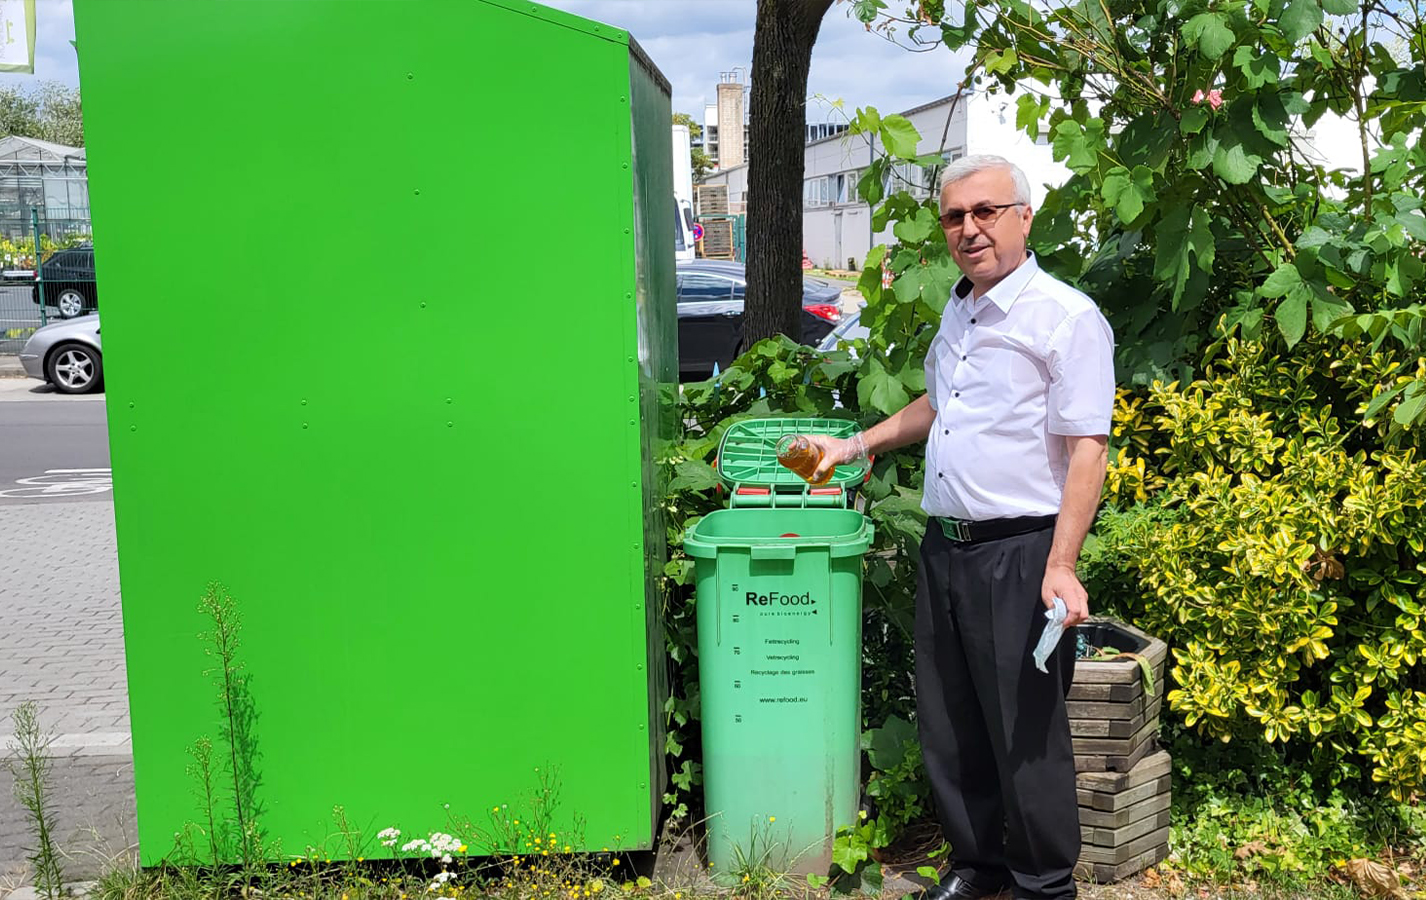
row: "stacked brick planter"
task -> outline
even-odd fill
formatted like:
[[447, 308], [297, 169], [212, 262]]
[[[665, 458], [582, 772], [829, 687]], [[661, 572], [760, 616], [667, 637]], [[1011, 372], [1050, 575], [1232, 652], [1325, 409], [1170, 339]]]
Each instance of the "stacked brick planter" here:
[[1095, 662], [1079, 660], [1067, 704], [1076, 763], [1082, 848], [1077, 875], [1103, 882], [1119, 880], [1163, 860], [1168, 851], [1171, 757], [1164, 751], [1154, 749], [1164, 689], [1163, 679], [1168, 647], [1162, 642], [1124, 623], [1095, 619], [1080, 629], [1091, 645], [1138, 653], [1148, 661], [1153, 673], [1153, 693], [1146, 692], [1139, 662], [1132, 658]]

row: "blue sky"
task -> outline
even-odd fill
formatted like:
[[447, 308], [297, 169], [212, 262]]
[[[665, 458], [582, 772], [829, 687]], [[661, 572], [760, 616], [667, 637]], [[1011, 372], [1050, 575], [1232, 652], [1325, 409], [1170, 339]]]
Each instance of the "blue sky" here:
[[[742, 66], [745, 83], [752, 56], [756, 0], [543, 0], [546, 4], [630, 30], [673, 84], [673, 108], [701, 119], [704, 103], [712, 101], [720, 73]], [[951, 93], [963, 70], [963, 62], [943, 47], [927, 53], [911, 53], [869, 33], [849, 14], [850, 4], [837, 1], [825, 17], [813, 53], [808, 93], [842, 99], [848, 108], [871, 104], [884, 113], [906, 109]], [[78, 85], [77, 57], [69, 42], [74, 36], [72, 0], [37, 0], [36, 72], [33, 76], [0, 73], [0, 84], [29, 87], [42, 80], [55, 80], [71, 85]], [[809, 102], [808, 119], [838, 121], [836, 113]]]
[[[741, 65], [745, 71], [751, 67], [756, 6], [754, 0], [539, 0], [545, 4], [629, 30], [673, 84], [673, 109], [691, 113], [700, 120], [705, 102], [712, 102], [720, 73]], [[869, 32], [850, 15], [850, 3], [836, 1], [824, 19], [813, 51], [808, 93], [843, 100], [848, 109], [863, 105], [874, 105], [883, 113], [903, 110], [952, 93], [964, 70], [964, 60], [942, 47], [923, 53], [908, 52]], [[808, 120], [836, 119], [809, 102]]]
[[72, 86], [78, 85], [77, 57], [74, 49], [69, 42], [74, 39], [73, 11], [71, 0], [36, 0], [36, 29], [35, 74], [0, 73], [0, 84], [28, 90], [40, 81], [53, 80]]

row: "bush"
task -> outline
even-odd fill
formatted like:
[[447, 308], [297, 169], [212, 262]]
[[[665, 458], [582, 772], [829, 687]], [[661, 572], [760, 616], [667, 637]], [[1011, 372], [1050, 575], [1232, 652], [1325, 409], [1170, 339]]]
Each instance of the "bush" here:
[[1426, 644], [1421, 614], [1426, 601], [1426, 567], [1419, 561], [1426, 538], [1426, 465], [1410, 435], [1392, 431], [1388, 406], [1372, 399], [1404, 379], [1419, 378], [1426, 360], [1414, 361], [1358, 343], [1301, 345], [1286, 359], [1257, 343], [1230, 339], [1202, 378], [1185, 386], [1156, 383], [1143, 397], [1120, 394], [1108, 494], [1111, 504], [1085, 562], [1090, 581], [1113, 591], [1115, 610], [1174, 647], [1170, 708], [1205, 737], [1281, 743], [1290, 758], [1331, 786], [1368, 775], [1402, 801], [1426, 784], [1426, 673], [1420, 663]]

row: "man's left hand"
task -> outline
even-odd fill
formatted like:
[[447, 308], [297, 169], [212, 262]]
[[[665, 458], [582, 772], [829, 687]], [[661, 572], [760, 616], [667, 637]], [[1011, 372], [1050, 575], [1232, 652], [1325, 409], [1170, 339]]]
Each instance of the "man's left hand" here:
[[1065, 566], [1049, 566], [1046, 571], [1042, 586], [1042, 600], [1046, 608], [1053, 608], [1053, 598], [1060, 597], [1065, 603], [1068, 612], [1063, 626], [1070, 628], [1087, 621], [1089, 615], [1087, 594], [1073, 569]]

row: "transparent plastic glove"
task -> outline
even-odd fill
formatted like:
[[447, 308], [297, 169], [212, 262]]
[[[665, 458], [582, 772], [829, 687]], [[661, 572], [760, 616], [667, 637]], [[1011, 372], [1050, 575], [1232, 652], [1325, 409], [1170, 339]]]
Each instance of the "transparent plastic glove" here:
[[1053, 597], [1053, 607], [1045, 613], [1047, 624], [1033, 652], [1033, 658], [1037, 669], [1047, 674], [1046, 661], [1057, 646], [1063, 633], [1067, 610], [1065, 602], [1060, 597]]

